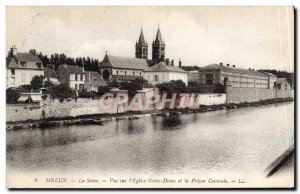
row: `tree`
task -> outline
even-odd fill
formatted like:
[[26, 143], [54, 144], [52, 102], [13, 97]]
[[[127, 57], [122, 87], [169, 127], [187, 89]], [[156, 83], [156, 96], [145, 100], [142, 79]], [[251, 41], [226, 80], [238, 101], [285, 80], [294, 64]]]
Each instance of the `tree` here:
[[109, 92], [110, 91], [110, 87], [106, 86], [101, 86], [97, 88], [99, 89], [98, 90], [97, 95], [100, 97], [104, 95], [104, 94]]
[[31, 85], [30, 83], [32, 89], [37, 90], [35, 89], [40, 89], [42, 86], [43, 88], [44, 76], [41, 75], [39, 76], [36, 75], [36, 77], [35, 75], [31, 81]]
[[58, 85], [55, 85], [53, 86], [51, 92], [50, 90], [50, 95], [52, 99], [58, 99], [62, 101], [65, 99], [69, 98], [73, 98], [75, 97], [75, 93], [74, 92], [71, 88], [66, 85], [62, 84]]
[[122, 83], [120, 89], [123, 90], [128, 90], [128, 93], [129, 97], [133, 97], [137, 92], [138, 90], [142, 90], [144, 85], [148, 82], [144, 79], [139, 77], [134, 80], [130, 82], [126, 82]]
[[20, 97], [21, 94], [20, 94], [19, 90], [14, 89], [10, 88], [9, 87], [6, 91], [6, 103], [8, 104], [17, 103], [17, 101]]
[[187, 92], [187, 88], [185, 84], [182, 80], [172, 80], [169, 82], [165, 82], [161, 84], [158, 84], [157, 87], [158, 88], [160, 89], [160, 92], [167, 92], [168, 94], [179, 93], [183, 93]]

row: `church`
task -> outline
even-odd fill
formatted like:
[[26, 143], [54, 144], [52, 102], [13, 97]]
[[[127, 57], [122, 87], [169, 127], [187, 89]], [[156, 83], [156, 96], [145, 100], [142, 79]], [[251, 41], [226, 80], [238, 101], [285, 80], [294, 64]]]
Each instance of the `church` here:
[[143, 29], [141, 29], [140, 35], [135, 45], [135, 58], [127, 57], [113, 56], [106, 54], [104, 58], [100, 63], [99, 68], [99, 72], [103, 79], [107, 81], [118, 81], [116, 82], [132, 81], [138, 77], [142, 77], [150, 83], [155, 85], [160, 83], [167, 82], [180, 79], [186, 84], [188, 79], [188, 73], [181, 68], [181, 62], [179, 58], [179, 66], [174, 66], [174, 60], [170, 60], [167, 58], [165, 58], [165, 43], [162, 38], [160, 28], [158, 28], [155, 38], [152, 43], [152, 59], [148, 59], [148, 44], [145, 39]]

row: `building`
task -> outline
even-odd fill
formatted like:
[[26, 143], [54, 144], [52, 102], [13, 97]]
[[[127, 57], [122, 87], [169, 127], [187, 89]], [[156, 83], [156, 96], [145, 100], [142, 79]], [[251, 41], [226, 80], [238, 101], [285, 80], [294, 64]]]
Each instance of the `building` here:
[[182, 80], [187, 86], [188, 78], [188, 72], [187, 72], [180, 68], [174, 65], [173, 59], [171, 64], [167, 58], [166, 62], [160, 62], [148, 68], [144, 73], [144, 80], [145, 78], [148, 82], [149, 83], [154, 85], [159, 84], [164, 82], [168, 82], [172, 80]]
[[109, 81], [115, 81], [119, 82], [126, 81], [131, 81], [137, 78], [138, 77], [143, 77], [144, 73], [144, 70], [148, 68], [148, 65], [146, 59], [135, 58], [125, 57], [114, 56], [108, 55], [106, 54], [99, 66], [99, 70], [100, 74], [104, 80]]
[[263, 73], [266, 73], [268, 76], [268, 88], [274, 90], [276, 86], [277, 78], [277, 76], [271, 73], [265, 72]]
[[68, 65], [66, 64], [62, 64], [64, 65], [60, 65], [57, 70], [58, 78], [61, 84], [64, 84], [68, 86], [73, 89], [82, 91], [83, 89], [84, 91], [85, 79], [85, 72], [83, 67], [73, 66]]
[[7, 88], [13, 87], [17, 87], [22, 85], [26, 85], [30, 84], [31, 81], [34, 76], [44, 76], [44, 68], [41, 60], [40, 59], [33, 50], [29, 53], [23, 53], [17, 52], [17, 49], [14, 45], [11, 49], [7, 59], [6, 60], [6, 65], [7, 69], [6, 76], [6, 84]]
[[60, 84], [60, 81], [58, 79], [58, 74], [53, 68], [55, 67], [51, 66], [47, 66], [49, 67], [45, 67], [44, 70], [44, 76], [45, 80], [51, 81], [54, 84]]
[[226, 82], [226, 85], [233, 87], [244, 88], [269, 88], [269, 83], [267, 74], [256, 71], [253, 69], [244, 69], [235, 67], [235, 65], [231, 66], [228, 63], [226, 66], [221, 63], [219, 64], [211, 64], [207, 66], [203, 67], [199, 69], [199, 83], [202, 84], [206, 84], [211, 85], [216, 84], [220, 84], [224, 85], [224, 82]]
[[197, 71], [189, 71], [188, 74], [188, 82], [199, 82], [199, 72]]
[[291, 90], [291, 86], [288, 82], [286, 78], [277, 78], [276, 84], [276, 88], [279, 90]]
[[147, 59], [148, 57], [148, 45], [146, 41], [145, 40], [143, 32], [143, 29], [141, 29], [140, 37], [139, 38], [138, 42], [136, 42], [136, 47], [135, 45], [136, 50], [135, 55], [136, 58]]
[[85, 78], [86, 78], [84, 83], [84, 87], [89, 93], [89, 91], [93, 91], [97, 92], [98, 91], [98, 87], [102, 87], [107, 86], [106, 82], [103, 79], [98, 72], [90, 71], [85, 71]]
[[160, 28], [158, 28], [158, 29], [155, 40], [153, 40], [152, 47], [152, 60], [153, 64], [156, 64], [160, 62], [165, 61], [165, 44], [163, 40], [161, 35]]

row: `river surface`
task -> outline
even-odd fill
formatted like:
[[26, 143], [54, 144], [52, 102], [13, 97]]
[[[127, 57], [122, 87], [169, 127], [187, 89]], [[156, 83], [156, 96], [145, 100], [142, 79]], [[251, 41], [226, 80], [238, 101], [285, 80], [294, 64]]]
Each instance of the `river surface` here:
[[178, 174], [192, 172], [250, 172], [265, 175], [264, 169], [288, 148], [294, 136], [294, 102], [289, 103], [239, 109], [180, 115], [180, 123], [172, 125], [166, 124], [163, 117], [154, 117], [146, 116], [137, 120], [126, 120], [106, 122], [103, 126], [79, 126], [61, 127], [44, 130], [40, 129], [7, 131], [7, 154], [6, 159], [8, 172], [41, 173], [73, 173], [88, 172], [109, 175], [113, 173], [128, 173], [140, 175]]

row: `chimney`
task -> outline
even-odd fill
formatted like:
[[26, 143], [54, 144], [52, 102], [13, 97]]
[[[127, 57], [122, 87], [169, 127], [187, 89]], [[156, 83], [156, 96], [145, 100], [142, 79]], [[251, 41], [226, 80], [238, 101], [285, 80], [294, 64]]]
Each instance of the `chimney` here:
[[228, 63], [227, 66], [230, 66]]
[[174, 66], [174, 59], [171, 60], [171, 65]]
[[232, 66], [235, 68], [235, 65]]
[[169, 58], [166, 58], [166, 65], [169, 66]]
[[10, 50], [10, 54], [13, 56], [16, 56], [17, 52], [17, 49], [15, 45], [13, 45]]
[[179, 68], [183, 67], [182, 66], [182, 63], [179, 57]]
[[252, 71], [255, 71], [253, 68]]
[[251, 71], [251, 68], [248, 69]]
[[220, 65], [223, 66], [223, 64], [224, 63], [220, 62]]

